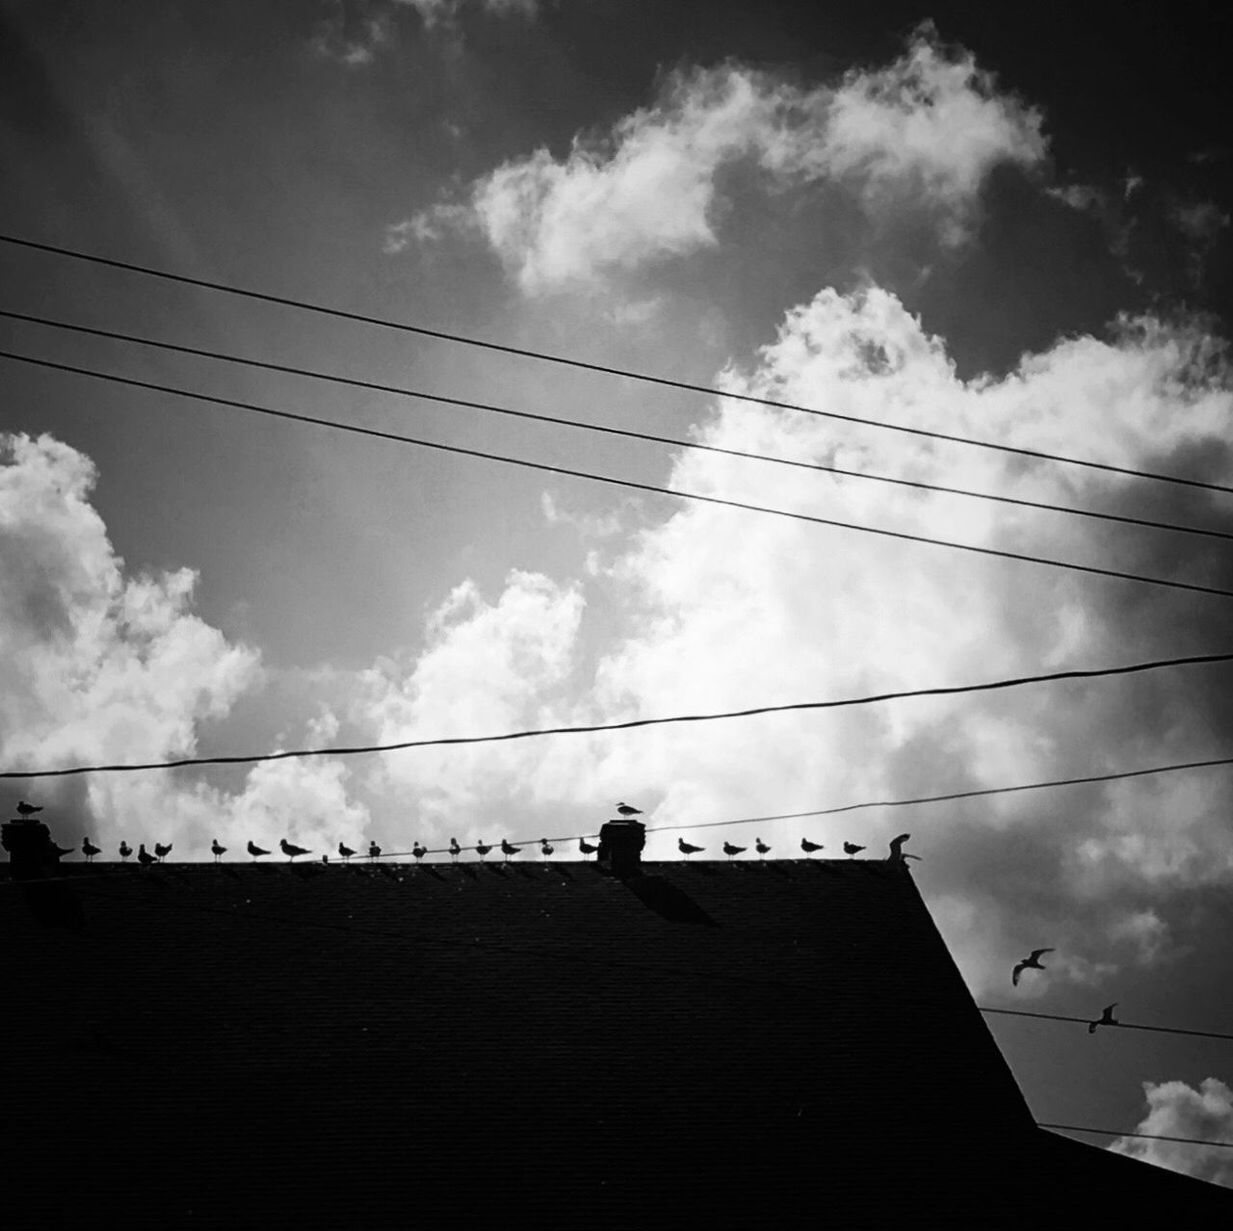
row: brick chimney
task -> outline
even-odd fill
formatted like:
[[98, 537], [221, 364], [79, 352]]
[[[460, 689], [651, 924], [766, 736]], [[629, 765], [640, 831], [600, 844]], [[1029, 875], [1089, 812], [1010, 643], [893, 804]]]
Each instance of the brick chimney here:
[[630, 819], [616, 819], [606, 822], [601, 828], [597, 862], [622, 880], [641, 874], [641, 852], [645, 844], [645, 826], [640, 822]]
[[50, 831], [45, 824], [32, 818], [14, 818], [0, 826], [0, 844], [10, 855], [10, 871], [14, 880], [35, 879], [56, 874], [59, 864], [59, 855], [51, 839]]

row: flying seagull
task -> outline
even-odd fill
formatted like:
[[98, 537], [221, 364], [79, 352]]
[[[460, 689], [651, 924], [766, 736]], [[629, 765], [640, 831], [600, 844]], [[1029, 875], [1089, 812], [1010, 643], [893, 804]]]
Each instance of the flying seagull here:
[[340, 842], [338, 845], [338, 852], [344, 863], [348, 862], [353, 855], [357, 852]]
[[584, 839], [579, 839], [579, 848], [584, 857], [597, 852], [598, 847], [590, 843]]
[[764, 858], [767, 853], [771, 850], [771, 846], [764, 843], [759, 836], [755, 842], [755, 846], [760, 858]]
[[541, 839], [541, 851], [545, 859], [551, 857], [554, 852], [554, 848], [545, 837], [545, 839]]
[[137, 857], [139, 862], [144, 868], [158, 862], [155, 856], [146, 851], [144, 843], [140, 843]]
[[280, 839], [280, 848], [288, 857], [291, 863], [297, 856], [309, 853], [308, 849], [290, 843], [285, 839]]
[[481, 861], [483, 861], [486, 855], [492, 850], [492, 846], [484, 844], [482, 838], [476, 845], [475, 849]]
[[843, 848], [846, 854], [851, 858], [856, 854], [866, 849], [865, 846], [846, 841], [843, 844]]
[[381, 856], [382, 851], [379, 845], [372, 840], [370, 840], [370, 844], [368, 852], [368, 857], [370, 861], [374, 861]]
[[417, 841], [413, 844], [412, 853], [413, 857], [416, 859], [417, 863], [428, 853], [428, 849]]
[[456, 838], [451, 837], [449, 848], [452, 862], [456, 862], [461, 852], [462, 848], [457, 842]]
[[723, 849], [730, 862], [734, 856], [744, 852], [747, 848], [738, 846], [726, 841], [723, 844]]
[[92, 862], [95, 856], [99, 853], [101, 849], [91, 844], [88, 838], [83, 837], [82, 847], [81, 848], [87, 863]]
[[253, 841], [249, 840], [247, 844], [247, 850], [254, 861], [261, 856], [268, 855], [270, 852], [257, 846]]
[[509, 858], [520, 853], [519, 848], [509, 843], [508, 840], [503, 838], [501, 842], [501, 849], [505, 856], [505, 862], [508, 862]]
[[627, 818], [633, 816], [642, 814], [641, 810], [634, 807], [623, 802], [619, 802], [616, 809], [621, 816]]
[[808, 855], [820, 850], [824, 849], [824, 844], [818, 844], [802, 837], [801, 844], [801, 849]]
[[1113, 1011], [1118, 1002], [1106, 1006], [1102, 1011], [1102, 1016], [1097, 1020], [1093, 1021], [1088, 1024], [1088, 1034], [1094, 1034], [1098, 1026], [1107, 1025], [1119, 1025], [1113, 1015]]
[[132, 849], [126, 842], [122, 840], [119, 846], [119, 851], [122, 861], [126, 862], [132, 855]]
[[23, 800], [19, 800], [17, 807], [18, 813], [23, 817], [28, 817], [43, 810], [43, 806], [38, 806], [32, 805]]
[[1033, 969], [1046, 970], [1040, 961], [1041, 956], [1056, 950], [1052, 948], [1041, 948], [1032, 951], [1029, 957], [1021, 960], [1014, 967], [1012, 973], [1012, 985], [1018, 986], [1022, 971], [1026, 969]]
[[678, 838], [678, 848], [687, 860], [691, 854], [700, 852], [705, 850], [705, 848], [688, 843], [682, 838]]
[[156, 842], [154, 848], [155, 854], [160, 862], [164, 861], [166, 855], [172, 851], [173, 844], [161, 844]]
[[215, 837], [211, 844], [211, 851], [214, 857], [215, 864], [220, 861], [222, 855], [226, 853], [227, 848], [223, 847]]

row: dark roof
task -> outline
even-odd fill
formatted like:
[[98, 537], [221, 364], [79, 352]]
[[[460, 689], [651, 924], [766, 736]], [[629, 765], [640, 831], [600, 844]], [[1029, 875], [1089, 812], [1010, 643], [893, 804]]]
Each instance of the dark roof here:
[[39, 1160], [54, 1162], [57, 1179], [46, 1195], [66, 1223], [110, 1214], [136, 1225], [401, 1226], [413, 1215], [433, 1226], [528, 1218], [542, 1225], [800, 1225], [881, 1226], [945, 1214], [951, 1225], [1017, 1226], [1076, 1213], [1093, 1194], [1106, 1216], [1167, 1198], [1229, 1212], [1227, 1192], [1039, 1131], [904, 867], [877, 860], [646, 864], [644, 877], [624, 884], [587, 863], [377, 866], [164, 866], [145, 872], [96, 865], [67, 884], [0, 892], [5, 952], [17, 997], [6, 1029], [5, 1103], [18, 1111], [6, 1182], [12, 1204]]

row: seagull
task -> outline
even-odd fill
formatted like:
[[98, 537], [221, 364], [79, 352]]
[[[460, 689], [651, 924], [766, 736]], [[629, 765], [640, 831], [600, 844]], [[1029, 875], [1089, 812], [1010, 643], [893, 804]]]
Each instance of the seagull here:
[[678, 848], [687, 860], [691, 854], [704, 851], [705, 848], [688, 843], [682, 838], [678, 838]]
[[345, 864], [356, 852], [341, 842], [338, 845], [338, 852]]
[[92, 862], [95, 856], [100, 853], [100, 849], [89, 842], [88, 838], [83, 838], [83, 842], [81, 848], [87, 863]]
[[723, 849], [730, 862], [733, 857], [742, 853], [748, 848], [744, 847], [739, 847], [726, 841], [723, 843]]
[[280, 848], [284, 854], [288, 855], [290, 863], [299, 855], [309, 853], [308, 849], [300, 847], [290, 843], [285, 839], [280, 839]]
[[520, 852], [518, 847], [510, 844], [507, 840], [503, 838], [501, 844], [501, 849], [505, 856], [505, 862], [507, 862], [511, 856], [519, 854]]
[[173, 844], [163, 844], [155, 843], [154, 850], [155, 854], [160, 862], [164, 861], [166, 855], [171, 852]]
[[616, 809], [621, 816], [626, 818], [637, 815], [641, 815], [643, 811], [623, 802], [619, 802]]
[[767, 853], [771, 850], [771, 847], [763, 842], [760, 837], [755, 840], [755, 846], [760, 858], [764, 858]]
[[1115, 1002], [1103, 1008], [1101, 1018], [1088, 1024], [1088, 1034], [1094, 1034], [1098, 1026], [1105, 1025], [1119, 1025], [1113, 1015], [1113, 1010], [1119, 1002]]
[[554, 852], [554, 848], [545, 837], [545, 839], [541, 839], [541, 851], [545, 859], [551, 857]]
[[132, 854], [132, 850], [125, 841], [122, 840], [119, 847], [119, 851], [122, 861], [126, 862]]
[[382, 852], [380, 847], [371, 839], [368, 854], [369, 861], [374, 861], [379, 858]]
[[220, 861], [222, 855], [226, 852], [227, 848], [221, 846], [215, 837], [211, 844], [211, 851], [214, 857], [215, 864]]
[[902, 851], [902, 846], [906, 841], [910, 839], [911, 834], [902, 834], [891, 840], [889, 844], [890, 852], [888, 858], [890, 862], [901, 863], [907, 858]]
[[23, 800], [19, 800], [17, 806], [17, 810], [22, 817], [28, 817], [43, 810], [43, 806], [38, 806], [32, 805]]
[[417, 841], [413, 844], [412, 855], [419, 862], [428, 853], [428, 849]]
[[482, 861], [488, 853], [492, 850], [492, 846], [484, 844], [482, 839], [476, 844], [475, 849], [481, 861]]
[[597, 852], [598, 847], [588, 842], [584, 839], [579, 839], [579, 848], [584, 857]]
[[851, 858], [856, 854], [866, 849], [865, 846], [846, 841], [843, 844], [843, 848], [846, 854]]
[[1043, 954], [1056, 951], [1052, 948], [1040, 948], [1032, 951], [1029, 957], [1021, 960], [1014, 967], [1012, 973], [1012, 985], [1018, 986], [1021, 973], [1026, 969], [1037, 969], [1042, 970], [1047, 969], [1041, 964], [1040, 959]]
[[456, 838], [451, 837], [449, 851], [450, 849], [451, 861], [456, 862], [461, 852], [462, 848], [457, 842]]
[[824, 849], [824, 844], [817, 844], [803, 837], [800, 843], [802, 851], [809, 855], [817, 851]]
[[139, 863], [145, 868], [159, 861], [156, 857], [147, 852], [143, 842], [139, 847], [137, 858]]
[[254, 861], [261, 856], [268, 855], [270, 852], [257, 846], [253, 841], [249, 840], [247, 844], [247, 851], [252, 856]]

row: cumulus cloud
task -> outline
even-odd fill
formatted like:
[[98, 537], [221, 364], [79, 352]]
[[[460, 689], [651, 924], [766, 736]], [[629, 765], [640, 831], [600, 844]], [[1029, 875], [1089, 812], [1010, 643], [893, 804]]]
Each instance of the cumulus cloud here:
[[[1233, 1143], [1233, 1090], [1224, 1082], [1210, 1076], [1202, 1081], [1197, 1089], [1182, 1081], [1142, 1083], [1149, 1112], [1135, 1128], [1140, 1133]], [[1233, 1151], [1216, 1146], [1203, 1146], [1140, 1138], [1124, 1137], [1112, 1142], [1110, 1150], [1214, 1183], [1233, 1188]]]
[[605, 137], [576, 139], [568, 156], [558, 160], [546, 148], [504, 164], [474, 183], [467, 198], [423, 211], [417, 238], [439, 233], [443, 223], [473, 227], [487, 240], [524, 292], [531, 294], [589, 282], [610, 269], [628, 269], [715, 245], [722, 199], [718, 173], [741, 160], [755, 166], [769, 190], [837, 182], [852, 186], [874, 215], [910, 206], [932, 210], [945, 241], [958, 243], [967, 232], [982, 183], [992, 168], [1001, 162], [1037, 163], [1046, 151], [1038, 114], [998, 88], [968, 53], [943, 46], [930, 26], [917, 30], [904, 57], [882, 70], [853, 70], [836, 86], [805, 89], [765, 72], [733, 64], [673, 74], [655, 104], [625, 117]]

